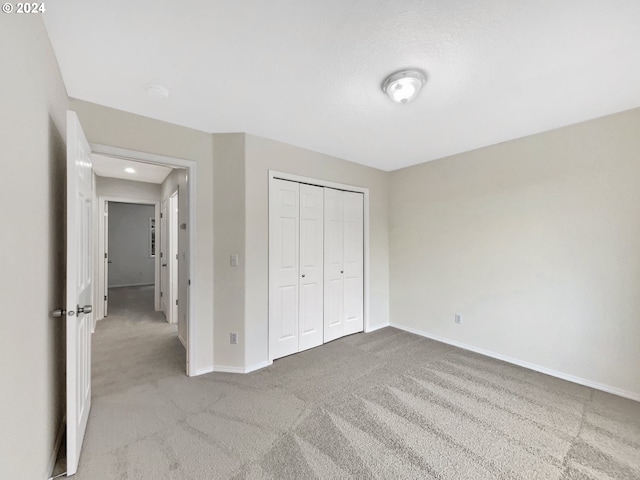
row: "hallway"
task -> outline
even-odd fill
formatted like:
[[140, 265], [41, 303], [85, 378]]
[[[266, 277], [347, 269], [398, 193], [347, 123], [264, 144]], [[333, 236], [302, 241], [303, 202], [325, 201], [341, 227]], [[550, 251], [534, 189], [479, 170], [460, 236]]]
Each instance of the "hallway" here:
[[134, 386], [179, 374], [185, 374], [185, 351], [177, 336], [177, 324], [168, 324], [162, 312], [153, 311], [154, 286], [136, 286], [138, 287], [109, 288], [109, 312], [106, 318], [98, 322], [93, 336], [92, 383], [94, 405], [102, 396], [125, 391]]

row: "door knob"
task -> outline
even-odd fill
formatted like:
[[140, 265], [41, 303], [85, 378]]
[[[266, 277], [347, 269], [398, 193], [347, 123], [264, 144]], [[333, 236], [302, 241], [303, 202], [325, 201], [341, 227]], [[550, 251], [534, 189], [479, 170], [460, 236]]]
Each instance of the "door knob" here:
[[162, 264], [162, 267], [166, 267], [168, 265], [166, 264]]
[[305, 276], [305, 274], [300, 275], [304, 278]]
[[66, 310], [64, 309], [55, 309], [53, 312], [53, 317], [58, 318], [66, 315]]
[[77, 312], [78, 314], [83, 313], [88, 314], [92, 312], [92, 306], [90, 305], [85, 305], [84, 307], [80, 307], [78, 304], [77, 308]]

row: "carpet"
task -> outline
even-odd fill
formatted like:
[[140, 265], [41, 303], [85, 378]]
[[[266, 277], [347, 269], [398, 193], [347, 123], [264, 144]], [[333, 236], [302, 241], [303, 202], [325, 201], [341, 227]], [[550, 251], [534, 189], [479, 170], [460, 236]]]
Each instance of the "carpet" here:
[[269, 367], [247, 375], [215, 373], [193, 378], [184, 376], [184, 351], [176, 337], [175, 325], [166, 324], [161, 313], [120, 310], [99, 323], [94, 337], [93, 404], [76, 479], [308, 479], [314, 478], [527, 479], [640, 479], [640, 404], [388, 327], [369, 334], [355, 334], [308, 351], [277, 360]]

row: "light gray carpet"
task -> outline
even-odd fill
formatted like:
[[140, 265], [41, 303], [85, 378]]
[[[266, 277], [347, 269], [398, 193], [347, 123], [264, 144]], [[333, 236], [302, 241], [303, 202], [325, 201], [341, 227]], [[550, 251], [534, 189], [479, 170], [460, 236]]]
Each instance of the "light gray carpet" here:
[[392, 328], [347, 337], [315, 349], [276, 361], [271, 367], [246, 375], [214, 373], [190, 379], [184, 376], [184, 351], [175, 336], [175, 327], [168, 325], [156, 314], [130, 310], [99, 323], [94, 339], [94, 399], [77, 479], [221, 479], [266, 478], [283, 479], [332, 478], [537, 479], [640, 479], [640, 404], [415, 336]]

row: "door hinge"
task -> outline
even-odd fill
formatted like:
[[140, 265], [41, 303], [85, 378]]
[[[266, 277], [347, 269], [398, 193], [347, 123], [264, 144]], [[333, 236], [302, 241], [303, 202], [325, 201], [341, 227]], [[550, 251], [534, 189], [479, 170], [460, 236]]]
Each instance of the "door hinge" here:
[[160, 213], [160, 218], [163, 218], [163, 213]]
[[163, 258], [163, 252], [160, 252], [160, 257]]
[[176, 260], [180, 259], [179, 258], [178, 254], [176, 254]]
[[178, 299], [176, 299], [176, 305], [180, 304], [178, 303]]
[[105, 251], [104, 258], [107, 259], [108, 258], [107, 254]]
[[163, 293], [162, 290], [160, 293], [160, 297], [163, 297]]
[[107, 301], [107, 297], [106, 294], [104, 297], [104, 301]]
[[191, 282], [189, 278], [188, 280], [188, 286], [192, 285], [191, 284]]

